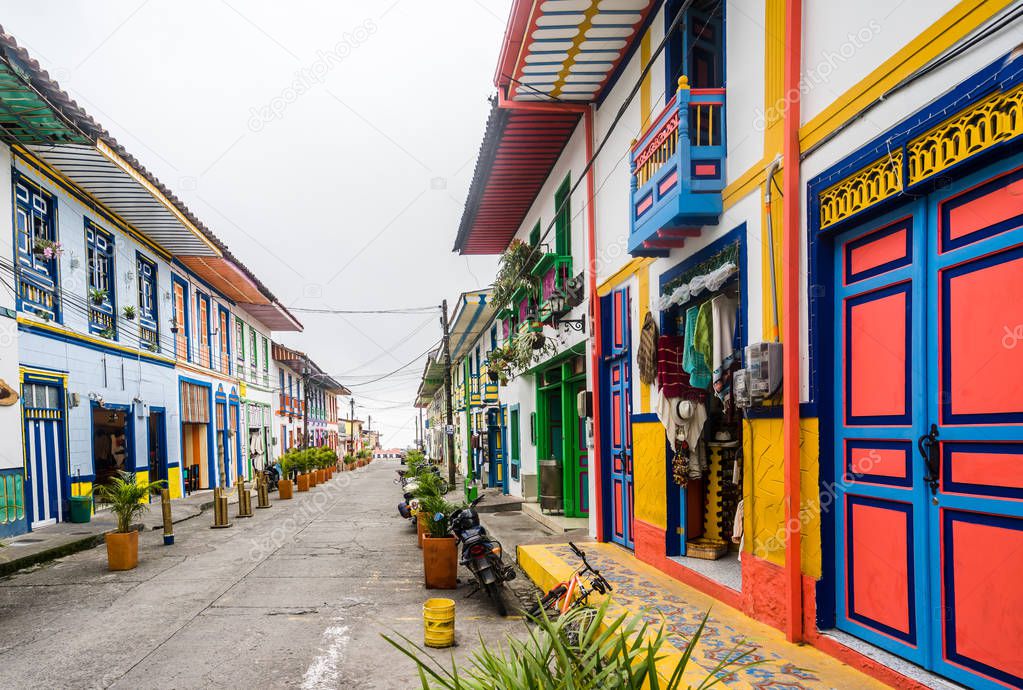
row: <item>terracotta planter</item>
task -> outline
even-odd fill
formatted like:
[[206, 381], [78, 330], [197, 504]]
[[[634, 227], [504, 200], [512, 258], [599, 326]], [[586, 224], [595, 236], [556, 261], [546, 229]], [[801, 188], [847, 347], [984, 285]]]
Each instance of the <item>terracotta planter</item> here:
[[278, 489], [279, 499], [283, 499], [285, 500], [292, 499], [293, 495], [294, 486], [291, 480], [282, 479], [278, 481]]
[[300, 492], [304, 492], [309, 491], [310, 487], [310, 479], [308, 474], [300, 474], [297, 479], [297, 490]]
[[428, 534], [423, 534], [423, 558], [425, 587], [429, 589], [455, 589], [457, 585], [457, 556], [456, 541], [453, 536], [441, 537], [432, 537]]
[[318, 470], [313, 470], [309, 472], [310, 482], [310, 487], [315, 487], [320, 483], [319, 478], [319, 474]]
[[138, 563], [138, 531], [133, 531], [128, 533], [109, 533], [105, 535], [108, 560], [108, 569], [112, 571], [134, 570]]
[[318, 483], [324, 483], [329, 479], [328, 473], [326, 469], [322, 469], [318, 471], [319, 478], [318, 479]]
[[423, 549], [423, 539], [426, 532], [426, 521], [422, 515], [423, 514], [417, 514], [416, 524], [417, 528], [417, 542], [418, 548]]

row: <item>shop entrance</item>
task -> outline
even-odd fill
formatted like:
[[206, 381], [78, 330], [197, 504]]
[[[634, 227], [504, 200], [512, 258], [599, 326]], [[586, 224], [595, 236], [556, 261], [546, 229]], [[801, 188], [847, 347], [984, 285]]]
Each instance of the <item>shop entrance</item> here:
[[731, 394], [731, 376], [740, 364], [740, 351], [745, 341], [742, 305], [745, 227], [739, 227], [660, 276], [660, 329], [657, 344], [656, 388], [658, 417], [664, 427], [668, 446], [667, 511], [668, 537], [665, 554], [688, 568], [732, 589], [741, 590], [742, 573], [739, 557], [742, 528], [742, 415]]
[[95, 471], [95, 483], [100, 485], [108, 483], [122, 471], [135, 472], [133, 421], [129, 406], [111, 405], [100, 406], [93, 401], [91, 408], [92, 422], [92, 452]]
[[[566, 517], [587, 518], [589, 509], [588, 490], [588, 460], [584, 434], [579, 432], [584, 420], [577, 415], [576, 394], [585, 388], [586, 365], [584, 355], [572, 354], [560, 362], [537, 372], [537, 394], [538, 460], [556, 460], [562, 469], [562, 486], [552, 490], [560, 490], [563, 501], [563, 513]], [[551, 487], [541, 487], [541, 493], [553, 496]]]
[[161, 408], [151, 408], [147, 428], [149, 481], [168, 480], [165, 411]]
[[195, 382], [181, 381], [180, 388], [181, 429], [181, 451], [186, 483], [186, 492], [212, 487], [210, 476], [212, 465], [210, 451], [210, 443], [212, 436], [210, 432], [210, 395], [211, 389], [209, 384]]
[[488, 436], [488, 451], [489, 463], [488, 486], [500, 488], [504, 494], [508, 493], [507, 480], [506, 418], [507, 406], [492, 408], [487, 412]]
[[995, 171], [983, 171], [835, 236], [831, 269], [833, 278], [834, 405], [830, 415], [834, 441], [836, 623], [839, 628], [971, 687], [1023, 686], [1023, 660], [1017, 644], [1023, 637], [1023, 593], [1017, 580], [1023, 566], [1023, 347], [1018, 335], [1023, 315], [1023, 156], [1015, 156]]

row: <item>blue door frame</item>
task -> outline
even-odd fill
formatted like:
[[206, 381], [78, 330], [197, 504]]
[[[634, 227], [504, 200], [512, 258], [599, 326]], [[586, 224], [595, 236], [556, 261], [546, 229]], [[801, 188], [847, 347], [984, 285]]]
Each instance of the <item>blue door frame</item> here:
[[[23, 452], [25, 477], [23, 484], [26, 527], [31, 531], [34, 517], [42, 518], [35, 522], [42, 522], [53, 519], [60, 523], [66, 514], [70, 485], [68, 465], [65, 392], [64, 379], [58, 376], [24, 373], [22, 379], [23, 384], [33, 384], [47, 386], [57, 389], [58, 406], [54, 408], [35, 408], [22, 405]], [[37, 516], [36, 508], [44, 506], [44, 512]], [[30, 448], [35, 449], [36, 453], [30, 453]]]
[[601, 402], [607, 423], [602, 431], [604, 454], [601, 464], [604, 490], [604, 533], [612, 541], [630, 549], [634, 549], [632, 431], [631, 388], [631, 304], [628, 287], [623, 287], [601, 299], [604, 360], [601, 364], [602, 390], [607, 391]]
[[169, 481], [169, 473], [167, 447], [167, 438], [166, 425], [167, 421], [165, 408], [153, 406], [150, 410], [150, 417], [146, 424], [147, 454], [148, 461], [153, 439], [151, 435], [154, 415], [159, 418], [156, 424], [156, 438], [158, 453], [156, 460], [157, 474], [153, 474], [151, 461], [149, 466], [150, 474], [150, 481], [162, 480]]

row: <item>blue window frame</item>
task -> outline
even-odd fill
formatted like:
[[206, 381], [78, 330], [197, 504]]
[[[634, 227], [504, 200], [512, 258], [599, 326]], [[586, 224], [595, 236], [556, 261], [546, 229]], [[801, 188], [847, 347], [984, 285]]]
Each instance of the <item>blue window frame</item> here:
[[86, 217], [85, 222], [85, 235], [89, 322], [89, 331], [116, 340], [117, 328], [116, 301], [116, 282], [114, 272], [114, 240], [112, 234], [104, 230]]
[[159, 339], [159, 313], [157, 295], [158, 276], [156, 263], [137, 252], [136, 257], [137, 289], [139, 329], [140, 345], [154, 352], [159, 352], [160, 348]]
[[231, 374], [231, 357], [233, 344], [232, 340], [231, 315], [228, 309], [222, 305], [218, 304], [218, 312], [216, 332], [219, 340], [219, 369], [222, 373]]
[[197, 291], [196, 297], [198, 352], [198, 362], [212, 369], [212, 353], [211, 340], [212, 336], [211, 319], [211, 302], [209, 296]]
[[40, 243], [56, 242], [55, 201], [53, 196], [14, 170], [14, 191], [15, 239], [18, 267], [18, 309], [61, 322], [61, 308], [57, 295], [59, 288], [58, 261], [56, 257], [46, 258], [42, 251], [36, 251]]
[[189, 292], [187, 283], [177, 275], [172, 275], [172, 306], [173, 312], [172, 327], [175, 337], [175, 358], [191, 361], [191, 328]]

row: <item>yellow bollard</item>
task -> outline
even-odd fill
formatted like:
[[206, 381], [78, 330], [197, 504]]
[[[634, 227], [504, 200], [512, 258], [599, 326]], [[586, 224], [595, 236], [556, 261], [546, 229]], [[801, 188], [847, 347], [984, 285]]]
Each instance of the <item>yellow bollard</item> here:
[[216, 487], [214, 490], [214, 522], [211, 528], [226, 528], [232, 526], [228, 519], [228, 501], [227, 496], [222, 487]]
[[431, 598], [425, 602], [423, 608], [424, 630], [424, 642], [426, 646], [436, 648], [450, 647], [454, 644], [455, 622], [455, 601], [447, 598]]
[[170, 494], [169, 489], [161, 489], [160, 493], [161, 497], [161, 502], [163, 522], [163, 539], [164, 545], [172, 545], [174, 541], [173, 524], [171, 511]]
[[251, 495], [248, 489], [246, 488], [244, 479], [239, 478], [237, 483], [238, 503], [238, 518], [248, 518], [253, 517], [251, 502]]
[[268, 490], [268, 484], [265, 475], [259, 474], [257, 478], [257, 508], [263, 509], [271, 507], [270, 504]]

